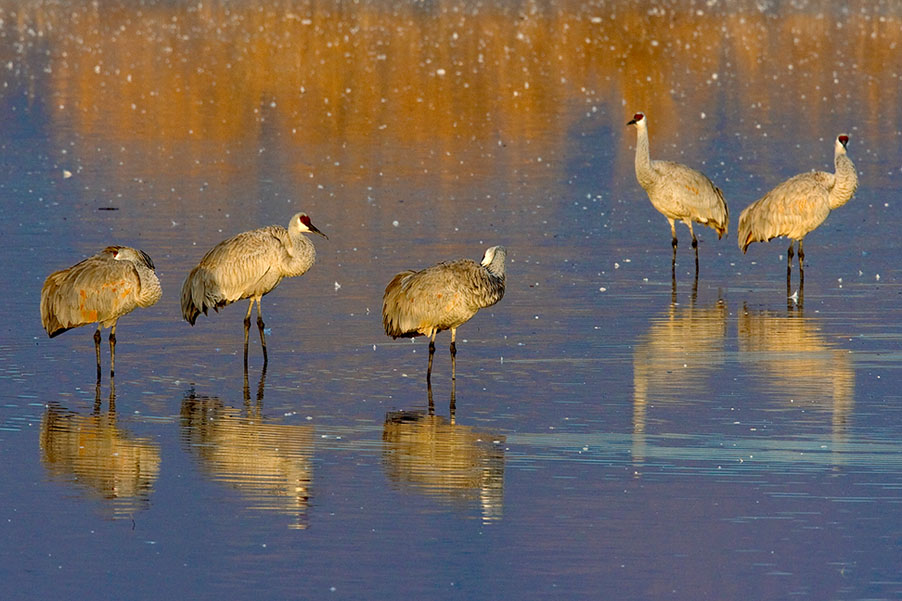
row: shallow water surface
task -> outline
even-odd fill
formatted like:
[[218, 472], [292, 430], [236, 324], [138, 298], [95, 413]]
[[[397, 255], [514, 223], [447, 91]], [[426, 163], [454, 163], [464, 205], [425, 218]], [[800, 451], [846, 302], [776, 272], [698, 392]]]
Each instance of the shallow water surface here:
[[[4, 334], [0, 343], [0, 598], [503, 599], [892, 599], [902, 597], [902, 394], [902, 287], [897, 230], [902, 103], [898, 102], [902, 12], [890, 2], [712, 2], [686, 9], [667, 2], [425, 3], [193, 3], [120, 1], [86, 6], [0, 1], [0, 195]], [[287, 221], [302, 209], [330, 239], [316, 238], [317, 264], [304, 276], [285, 280], [263, 300], [269, 358], [265, 368], [253, 326], [248, 371], [242, 365], [243, 301], [188, 325], [180, 317], [178, 291], [187, 272], [213, 244], [240, 231]], [[45, 276], [115, 243], [139, 247], [152, 255], [165, 295], [119, 322], [116, 371], [97, 386], [90, 326], [49, 340], [37, 310]], [[448, 333], [439, 334], [431, 385], [426, 380], [427, 341], [387, 338], [381, 326], [381, 292], [396, 272], [454, 258], [478, 258], [495, 243], [508, 248], [506, 295], [458, 330], [456, 380], [452, 381]], [[844, 130], [861, 179], [857, 195], [806, 238], [805, 287], [786, 283], [786, 240], [737, 249], [736, 226], [741, 210], [783, 179], [811, 169], [832, 170], [833, 139]], [[673, 278], [669, 227], [634, 179], [635, 131], [624, 124], [639, 109], [648, 114], [652, 155], [700, 168], [724, 190], [732, 218], [725, 239], [700, 226], [698, 278], [687, 229], [681, 224]]]

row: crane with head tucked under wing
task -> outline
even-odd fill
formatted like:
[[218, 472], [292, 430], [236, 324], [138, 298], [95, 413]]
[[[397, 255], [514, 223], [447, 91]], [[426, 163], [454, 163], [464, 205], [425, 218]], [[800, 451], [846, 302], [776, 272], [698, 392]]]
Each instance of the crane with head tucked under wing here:
[[68, 268], [53, 273], [47, 277], [42, 288], [40, 307], [43, 327], [51, 338], [73, 328], [94, 323], [98, 324], [94, 337], [97, 367], [97, 382], [101, 380], [101, 328], [110, 327], [109, 339], [110, 351], [110, 377], [114, 378], [115, 366], [116, 326], [119, 318], [139, 307], [148, 307], [156, 303], [163, 295], [151, 257], [139, 249], [123, 246], [108, 246], [103, 251]]
[[382, 318], [386, 334], [394, 338], [424, 336], [430, 337], [427, 382], [430, 378], [435, 347], [434, 343], [437, 333], [443, 330], [451, 330], [450, 350], [452, 361], [452, 379], [456, 378], [456, 329], [475, 315], [479, 309], [494, 305], [503, 298], [505, 287], [505, 267], [506, 249], [502, 246], [494, 246], [487, 249], [480, 264], [468, 259], [442, 262], [419, 271], [408, 270], [397, 274], [386, 287], [383, 299]]

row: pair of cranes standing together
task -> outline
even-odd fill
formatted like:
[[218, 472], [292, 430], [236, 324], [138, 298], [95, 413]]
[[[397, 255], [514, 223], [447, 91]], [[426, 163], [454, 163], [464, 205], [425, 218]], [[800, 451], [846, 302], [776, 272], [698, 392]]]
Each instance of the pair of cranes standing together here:
[[[278, 285], [282, 278], [303, 275], [315, 262], [315, 247], [304, 234], [313, 233], [328, 237], [315, 227], [304, 212], [293, 216], [288, 227], [270, 226], [238, 234], [214, 246], [187, 275], [181, 290], [182, 317], [193, 326], [198, 316], [246, 298], [250, 300], [244, 323], [244, 361], [246, 369], [252, 308], [257, 304], [257, 324], [266, 366], [267, 354], [260, 299]], [[487, 248], [480, 264], [468, 259], [440, 263], [422, 270], [400, 272], [388, 283], [383, 296], [382, 319], [386, 334], [395, 338], [425, 335], [430, 338], [427, 377], [430, 381], [437, 332], [451, 331], [452, 381], [456, 370], [456, 329], [475, 315], [479, 309], [496, 304], [504, 295], [506, 250], [502, 245]], [[163, 295], [151, 258], [139, 249], [111, 245], [96, 255], [47, 277], [41, 293], [41, 321], [50, 338], [78, 326], [98, 323], [94, 336], [98, 383], [101, 377], [101, 328], [110, 327], [110, 376], [114, 376], [117, 319], [139, 307], [150, 307]], [[830, 211], [846, 203], [857, 189], [857, 173], [846, 153], [849, 136], [841, 133], [835, 140], [835, 173], [814, 171], [797, 175], [777, 186], [742, 212], [739, 224], [739, 246], [744, 253], [751, 243], [781, 236], [790, 237], [786, 286], [790, 286], [794, 242], [798, 241], [800, 285], [804, 284], [802, 238], [825, 220]], [[692, 227], [693, 222], [714, 228], [721, 238], [728, 230], [729, 212], [721, 190], [701, 172], [676, 162], [651, 160], [646, 116], [637, 112], [627, 124], [637, 127], [635, 169], [639, 184], [645, 189], [653, 206], [666, 217], [671, 227], [673, 252], [672, 275], [675, 269], [677, 242], [675, 220], [683, 221], [690, 229], [698, 274], [698, 242]]]
[[[815, 171], [799, 174], [781, 183], [741, 212], [738, 229], [738, 245], [744, 254], [752, 242], [767, 241], [780, 236], [790, 238], [787, 260], [787, 288], [790, 289], [794, 242], [798, 242], [798, 254], [800, 289], [804, 285], [803, 238], [820, 225], [831, 211], [842, 206], [851, 199], [857, 189], [858, 179], [855, 167], [847, 154], [848, 134], [837, 135], [834, 145], [834, 173]], [[635, 126], [637, 133], [635, 168], [637, 179], [646, 192], [653, 206], [667, 218], [671, 228], [673, 253], [672, 270], [674, 274], [678, 241], [674, 221], [683, 221], [689, 228], [695, 253], [696, 276], [698, 272], [698, 242], [692, 227], [693, 222], [714, 228], [720, 238], [728, 232], [729, 212], [722, 191], [704, 174], [683, 164], [650, 159], [647, 119], [643, 113], [636, 113], [626, 126]]]

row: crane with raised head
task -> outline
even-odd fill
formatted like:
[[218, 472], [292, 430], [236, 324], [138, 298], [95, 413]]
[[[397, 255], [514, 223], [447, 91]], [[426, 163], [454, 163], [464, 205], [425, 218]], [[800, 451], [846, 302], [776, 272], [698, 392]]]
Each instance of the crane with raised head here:
[[798, 259], [801, 288], [804, 281], [804, 261], [803, 238], [822, 223], [831, 211], [844, 205], [853, 197], [858, 185], [857, 169], [846, 153], [850, 135], [843, 133], [836, 137], [834, 145], [834, 173], [812, 171], [796, 175], [778, 185], [761, 198], [744, 209], [740, 216], [738, 230], [738, 245], [744, 254], [752, 242], [767, 241], [782, 236], [790, 238], [787, 256], [787, 288], [790, 288], [794, 241], [798, 241]]
[[255, 303], [257, 307], [257, 320], [265, 366], [268, 360], [261, 306], [261, 297], [274, 289], [284, 277], [301, 276], [315, 263], [315, 246], [304, 234], [313, 233], [329, 238], [313, 225], [309, 217], [301, 211], [292, 217], [287, 228], [275, 225], [244, 232], [219, 243], [204, 255], [197, 266], [193, 268], [184, 281], [181, 292], [181, 309], [183, 318], [193, 326], [200, 313], [207, 314], [209, 309], [217, 310], [241, 299], [251, 299], [244, 321], [244, 363], [246, 368], [248, 359], [248, 342], [252, 311]]
[[700, 172], [683, 164], [670, 161], [652, 160], [650, 156], [647, 117], [639, 111], [627, 124], [635, 127], [637, 132], [637, 142], [635, 158], [635, 171], [638, 182], [646, 192], [653, 207], [666, 217], [671, 229], [673, 254], [672, 273], [675, 279], [675, 264], [678, 241], [674, 221], [682, 221], [688, 226], [692, 239], [692, 246], [695, 251], [695, 268], [698, 275], [698, 241], [693, 229], [693, 222], [713, 228], [718, 234], [719, 239], [728, 231], [729, 211], [722, 192], [710, 179]]

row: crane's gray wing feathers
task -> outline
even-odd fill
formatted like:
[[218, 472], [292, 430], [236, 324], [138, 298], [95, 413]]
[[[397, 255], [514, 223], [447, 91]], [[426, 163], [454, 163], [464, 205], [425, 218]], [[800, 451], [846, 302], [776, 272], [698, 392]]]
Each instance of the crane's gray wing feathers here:
[[767, 241], [780, 236], [784, 236], [799, 240], [823, 222], [829, 214], [828, 196], [835, 181], [834, 174], [815, 171], [797, 175], [779, 184], [762, 198], [748, 206], [740, 216], [739, 236], [740, 248], [745, 248], [752, 242]]
[[211, 308], [215, 310], [239, 300], [253, 296], [261, 287], [261, 282], [274, 278], [276, 284], [282, 276], [274, 274], [274, 266], [289, 254], [285, 243], [288, 238], [287, 231], [277, 225], [241, 233], [216, 245], [203, 257], [198, 265], [190, 272], [183, 285], [181, 299], [183, 317], [193, 324], [200, 312], [206, 313]]
[[67, 269], [52, 273], [46, 280], [42, 290], [41, 307], [42, 323], [51, 337], [77, 326], [100, 322], [107, 327], [121, 316], [128, 313], [137, 307], [141, 291], [141, 281], [134, 263], [130, 261], [118, 261], [101, 254], [89, 258]]

